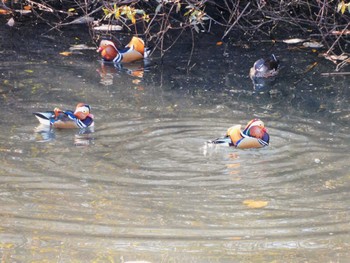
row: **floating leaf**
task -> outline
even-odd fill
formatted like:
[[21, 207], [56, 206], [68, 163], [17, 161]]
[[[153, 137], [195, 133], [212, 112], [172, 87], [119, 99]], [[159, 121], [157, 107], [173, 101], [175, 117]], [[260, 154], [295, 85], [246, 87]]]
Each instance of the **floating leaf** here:
[[12, 18], [10, 18], [7, 23], [8, 26], [13, 27], [15, 23], [15, 20]]
[[259, 200], [255, 200], [247, 199], [249, 200], [245, 200], [244, 199], [243, 204], [249, 207], [250, 208], [262, 208], [267, 206], [268, 202], [266, 201]]
[[72, 45], [69, 49], [70, 51], [83, 50], [96, 50], [96, 47], [86, 46], [88, 45], [82, 44], [78, 44], [76, 45]]
[[93, 28], [94, 30], [99, 31], [121, 31], [123, 29], [122, 26], [118, 25], [113, 25], [103, 24], [105, 25], [98, 26]]
[[222, 41], [218, 41], [216, 44], [218, 46], [220, 46], [224, 43]]
[[6, 15], [11, 13], [11, 11], [9, 10], [4, 9], [0, 9], [0, 15]]
[[33, 11], [29, 10], [26, 10], [24, 9], [22, 10], [16, 10], [14, 11], [21, 14], [22, 15], [29, 14]]
[[70, 8], [69, 7], [68, 12], [75, 12], [75, 8]]
[[291, 44], [295, 44], [300, 43], [306, 41], [305, 39], [295, 38], [291, 39], [289, 39], [283, 40], [284, 43]]
[[304, 42], [303, 45], [304, 47], [315, 48], [322, 48], [323, 46], [323, 44], [315, 41], [310, 41], [312, 42]]
[[73, 54], [74, 53], [66, 51], [64, 52], [59, 53], [60, 55], [65, 56], [69, 56]]
[[23, 71], [27, 72], [25, 73], [33, 73], [35, 71], [31, 70], [28, 69]]

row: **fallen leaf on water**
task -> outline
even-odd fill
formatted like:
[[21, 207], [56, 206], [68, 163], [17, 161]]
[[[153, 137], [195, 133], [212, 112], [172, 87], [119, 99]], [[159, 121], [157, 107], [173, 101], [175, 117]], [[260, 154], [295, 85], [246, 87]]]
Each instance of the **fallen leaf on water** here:
[[334, 180], [329, 180], [324, 183], [324, 187], [327, 189], [335, 189], [336, 187], [336, 181]]
[[293, 44], [300, 43], [306, 41], [305, 39], [295, 38], [291, 39], [282, 40], [284, 41], [282, 42], [289, 44]]
[[266, 206], [267, 206], [268, 202], [266, 201], [259, 200], [255, 200], [247, 199], [249, 200], [245, 200], [244, 199], [243, 204], [249, 207], [250, 208], [262, 208]]
[[29, 10], [26, 10], [24, 9], [22, 10], [16, 10], [14, 11], [21, 14], [22, 15], [29, 14], [33, 11]]
[[69, 49], [70, 51], [79, 50], [96, 50], [96, 47], [88, 46], [84, 44], [78, 44], [76, 45], [72, 45]]
[[338, 63], [335, 61], [343, 61], [349, 58], [348, 57], [348, 56], [343, 54], [341, 55], [330, 55], [326, 53], [321, 55], [323, 56], [328, 60], [333, 61], [331, 62]]
[[236, 168], [240, 167], [240, 163], [234, 163], [232, 164], [226, 164], [226, 167], [229, 168]]
[[11, 11], [10, 10], [0, 9], [0, 15], [6, 15], [11, 13]]
[[98, 26], [93, 28], [94, 30], [99, 31], [121, 31], [123, 28], [121, 26], [117, 25], [111, 25], [103, 24], [105, 25]]
[[68, 56], [72, 55], [72, 52], [68, 52], [67, 51], [59, 53], [60, 55], [64, 56]]
[[27, 5], [22, 8], [25, 10], [31, 10], [31, 6], [29, 5]]
[[8, 26], [13, 27], [15, 24], [15, 20], [12, 18], [10, 18], [7, 23]]
[[218, 46], [219, 46], [223, 44], [223, 43], [224, 42], [220, 41], [215, 44]]
[[27, 72], [25, 73], [33, 73], [35, 71], [28, 69], [23, 71]]
[[315, 67], [318, 63], [319, 62], [314, 62], [314, 63], [308, 66], [304, 72], [305, 73], [306, 73]]
[[9, 249], [14, 247], [14, 244], [12, 243], [0, 243], [0, 248], [3, 249]]
[[243, 238], [238, 236], [232, 236], [234, 237], [229, 237], [230, 240], [240, 240]]

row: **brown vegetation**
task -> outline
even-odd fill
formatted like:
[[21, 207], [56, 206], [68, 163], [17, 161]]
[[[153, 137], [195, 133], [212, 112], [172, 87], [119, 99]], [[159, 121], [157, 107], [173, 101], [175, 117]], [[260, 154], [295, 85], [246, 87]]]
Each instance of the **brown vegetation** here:
[[[0, 10], [15, 16], [15, 20], [23, 16], [22, 10], [31, 10], [34, 19], [38, 19], [47, 23], [53, 28], [58, 29], [63, 26], [68, 26], [74, 23], [87, 23], [92, 27], [98, 24], [120, 25], [126, 30], [142, 36], [149, 41], [164, 54], [179, 37], [185, 32], [197, 33], [206, 32], [214, 32], [225, 41], [230, 40], [230, 36], [235, 36], [235, 40], [255, 38], [276, 41], [281, 40], [282, 36], [290, 38], [301, 38], [321, 42], [326, 48], [325, 57], [336, 63], [338, 70], [349, 63], [349, 57], [345, 49], [349, 46], [350, 24], [350, 2], [343, 0], [332, 1], [328, 0], [295, 0], [291, 1], [269, 0], [244, 1], [234, 0], [152, 0], [145, 1], [135, 0], [116, 0], [112, 1], [90, 0], [77, 0], [73, 1], [67, 0], [58, 1], [54, 0], [9, 0], [4, 2]], [[172, 41], [165, 41], [168, 37]]]

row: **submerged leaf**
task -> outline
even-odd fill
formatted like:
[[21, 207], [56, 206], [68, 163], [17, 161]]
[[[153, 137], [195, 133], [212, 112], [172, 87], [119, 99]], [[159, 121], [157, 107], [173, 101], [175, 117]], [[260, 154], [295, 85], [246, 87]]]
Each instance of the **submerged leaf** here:
[[59, 54], [63, 56], [68, 56], [72, 55], [72, 52], [64, 51], [66, 52], [60, 52]]
[[315, 67], [318, 63], [319, 62], [316, 62], [312, 63], [313, 64], [307, 66], [306, 70], [303, 72], [306, 73], [308, 72]]
[[244, 199], [243, 204], [249, 207], [250, 208], [262, 208], [266, 206], [267, 206], [268, 202], [266, 201], [259, 200], [255, 200], [247, 199], [249, 200], [245, 200]]

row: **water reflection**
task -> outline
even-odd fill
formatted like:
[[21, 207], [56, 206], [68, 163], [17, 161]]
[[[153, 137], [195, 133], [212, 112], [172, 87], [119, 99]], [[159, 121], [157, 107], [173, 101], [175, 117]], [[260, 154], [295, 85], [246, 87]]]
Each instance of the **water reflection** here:
[[[88, 146], [93, 143], [94, 139], [93, 132], [94, 134], [94, 127], [90, 127], [78, 129], [74, 129], [64, 130], [56, 129], [50, 126], [49, 126], [41, 124], [34, 128], [35, 136], [35, 140], [38, 142], [49, 142], [57, 139], [62, 140], [62, 137], [58, 138], [57, 138], [56, 134], [65, 133], [74, 134], [73, 138], [71, 139], [74, 143], [75, 146]], [[65, 141], [68, 138], [64, 138]]]
[[138, 84], [140, 80], [138, 80], [144, 78], [144, 72], [148, 70], [150, 65], [150, 61], [148, 60], [145, 60], [141, 61], [137, 61], [132, 63], [120, 64], [115, 64], [111, 62], [109, 62], [101, 61], [100, 67], [96, 70], [99, 74], [101, 79], [100, 82], [103, 85], [108, 86], [113, 85], [118, 74], [127, 74], [133, 77], [131, 81], [135, 84]]

